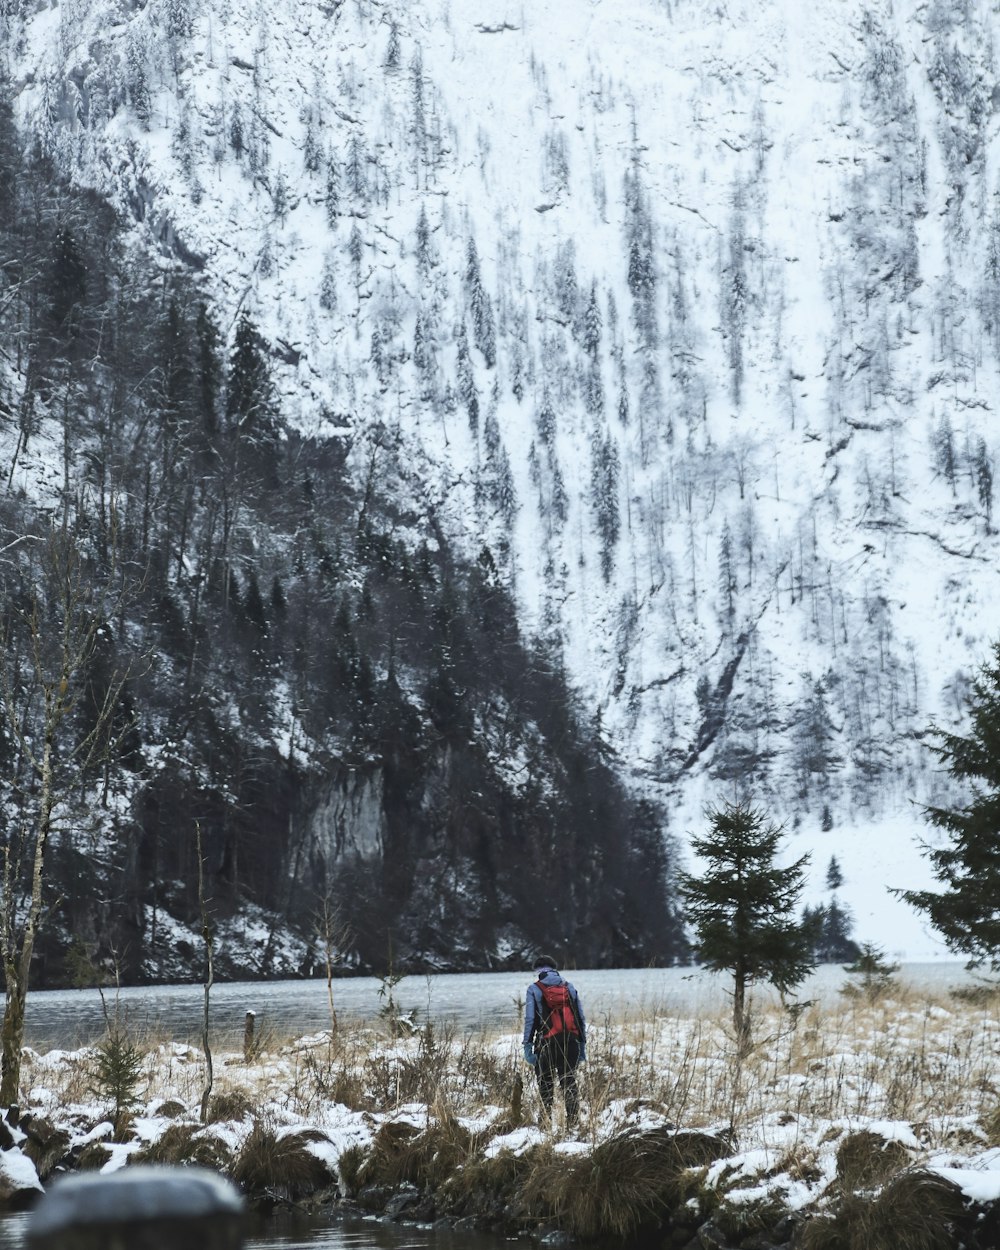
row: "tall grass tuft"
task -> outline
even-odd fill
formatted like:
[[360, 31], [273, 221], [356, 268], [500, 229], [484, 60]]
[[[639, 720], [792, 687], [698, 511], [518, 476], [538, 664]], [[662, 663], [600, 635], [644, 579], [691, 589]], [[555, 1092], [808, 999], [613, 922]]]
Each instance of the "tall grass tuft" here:
[[602, 1142], [590, 1154], [568, 1157], [551, 1152], [536, 1161], [525, 1183], [524, 1198], [530, 1209], [551, 1217], [575, 1235], [585, 1238], [627, 1237], [662, 1220], [664, 1213], [688, 1197], [688, 1169], [701, 1168], [730, 1152], [726, 1139], [712, 1134], [656, 1129], [644, 1132], [626, 1132]]
[[223, 1172], [229, 1171], [232, 1166], [232, 1154], [225, 1142], [204, 1129], [200, 1124], [171, 1124], [159, 1138], [135, 1153], [129, 1161], [136, 1164], [147, 1163], [183, 1165], [199, 1165]]
[[899, 1173], [876, 1195], [851, 1193], [844, 1196], [831, 1215], [817, 1215], [803, 1225], [797, 1243], [801, 1250], [952, 1250], [963, 1243], [958, 1231], [963, 1216], [964, 1202], [960, 1190], [941, 1176], [918, 1169], [910, 1169]]
[[308, 1130], [281, 1135], [267, 1121], [257, 1120], [239, 1151], [231, 1169], [232, 1179], [251, 1197], [293, 1202], [329, 1188], [336, 1180], [323, 1160], [307, 1149], [309, 1142], [327, 1142], [326, 1136], [316, 1131]]
[[836, 1173], [839, 1184], [844, 1191], [863, 1189], [870, 1190], [883, 1183], [891, 1176], [905, 1168], [910, 1162], [910, 1152], [900, 1141], [888, 1140], [879, 1134], [868, 1130], [859, 1130], [847, 1135], [839, 1145], [836, 1155]]
[[238, 1087], [213, 1093], [209, 1099], [206, 1118], [206, 1124], [245, 1120], [253, 1115], [257, 1105], [254, 1099], [247, 1090]]

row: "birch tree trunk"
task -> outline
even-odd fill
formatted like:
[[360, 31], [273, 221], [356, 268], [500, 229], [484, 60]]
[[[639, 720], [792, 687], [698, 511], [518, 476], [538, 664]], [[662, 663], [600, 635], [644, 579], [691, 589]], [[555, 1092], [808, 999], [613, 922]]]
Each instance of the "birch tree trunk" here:
[[103, 584], [96, 584], [86, 571], [73, 535], [64, 524], [43, 535], [25, 536], [37, 544], [23, 562], [22, 575], [29, 588], [24, 607], [12, 611], [4, 626], [0, 688], [5, 725], [18, 751], [23, 774], [19, 808], [14, 814], [4, 848], [3, 881], [0, 896], [0, 955], [6, 983], [3, 1018], [0, 1024], [0, 1106], [18, 1101], [27, 996], [36, 940], [46, 915], [47, 855], [58, 809], [80, 788], [81, 775], [115, 754], [113, 719], [129, 670], [115, 670], [86, 730], [67, 735], [65, 723], [75, 710], [102, 632], [123, 601], [121, 587], [116, 585], [114, 560]]

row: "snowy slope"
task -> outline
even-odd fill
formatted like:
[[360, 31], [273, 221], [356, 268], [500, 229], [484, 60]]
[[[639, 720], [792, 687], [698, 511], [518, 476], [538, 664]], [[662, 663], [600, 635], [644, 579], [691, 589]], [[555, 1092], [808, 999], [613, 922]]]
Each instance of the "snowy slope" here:
[[135, 222], [135, 245], [198, 268], [226, 330], [247, 307], [275, 350], [287, 421], [310, 432], [399, 430], [410, 447], [411, 497], [475, 552], [487, 544], [517, 592], [525, 628], [563, 660], [623, 769], [669, 805], [676, 834], [698, 827], [702, 805], [748, 788], [790, 825], [796, 852], [812, 847], [816, 899], [830, 855], [840, 858], [860, 936], [921, 958], [941, 946], [883, 887], [925, 884], [918, 808], [938, 787], [923, 738], [931, 719], [960, 723], [963, 688], [995, 634], [999, 596], [992, 513], [1000, 283], [988, 260], [998, 249], [996, 15], [986, 0], [946, 3], [766, 0], [718, 5], [702, 0], [460, 0], [209, 3], [162, 0], [141, 7], [77, 0], [9, 19], [6, 37], [19, 115], [78, 181], [99, 188]]

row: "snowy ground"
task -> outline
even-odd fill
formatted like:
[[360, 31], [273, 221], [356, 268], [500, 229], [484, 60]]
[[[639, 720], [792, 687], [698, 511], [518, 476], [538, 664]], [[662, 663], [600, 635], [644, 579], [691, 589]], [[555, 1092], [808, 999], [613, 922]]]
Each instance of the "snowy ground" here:
[[[67, 1152], [101, 1144], [89, 1164], [111, 1171], [137, 1161], [169, 1131], [183, 1125], [236, 1169], [252, 1133], [266, 1125], [279, 1139], [296, 1138], [335, 1175], [346, 1150], [354, 1148], [353, 1172], [384, 1126], [405, 1124], [422, 1131], [453, 1118], [477, 1136], [465, 1163], [546, 1148], [548, 1157], [585, 1155], [621, 1133], [670, 1126], [732, 1136], [732, 1152], [707, 1169], [698, 1182], [730, 1204], [776, 1201], [788, 1208], [822, 1211], [844, 1187], [844, 1144], [861, 1132], [894, 1145], [896, 1167], [940, 1174], [978, 1202], [1000, 1199], [1000, 1133], [994, 1077], [1000, 1041], [1000, 1003], [975, 1004], [947, 995], [932, 998], [904, 988], [876, 1001], [834, 994], [796, 1015], [768, 1007], [755, 1020], [756, 1047], [743, 1065], [735, 1063], [730, 1025], [724, 1015], [659, 1015], [655, 1013], [592, 1028], [583, 1075], [584, 1113], [580, 1132], [539, 1129], [532, 1081], [525, 1080], [524, 1123], [511, 1125], [511, 1095], [517, 1075], [526, 1075], [517, 1035], [449, 1036], [445, 1031], [392, 1039], [380, 1025], [300, 1038], [245, 1063], [241, 1055], [215, 1055], [215, 1095], [230, 1114], [201, 1127], [198, 1114], [206, 1070], [200, 1051], [178, 1043], [145, 1046], [131, 1129], [117, 1142], [91, 1049], [25, 1054], [24, 1109], [68, 1134]], [[38, 1184], [27, 1157], [16, 1147], [0, 1154], [0, 1168], [22, 1188]]]

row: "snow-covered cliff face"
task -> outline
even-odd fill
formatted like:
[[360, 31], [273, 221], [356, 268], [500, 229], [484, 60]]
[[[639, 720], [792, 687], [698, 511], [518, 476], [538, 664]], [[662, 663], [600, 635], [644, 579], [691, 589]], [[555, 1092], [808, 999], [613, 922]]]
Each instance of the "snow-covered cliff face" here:
[[[407, 475], [396, 488], [473, 555], [485, 545], [517, 594], [524, 628], [561, 656], [626, 773], [674, 806], [677, 830], [691, 827], [703, 802], [746, 787], [818, 841], [817, 873], [840, 843], [818, 842], [820, 826], [887, 821], [936, 785], [922, 737], [930, 719], [957, 720], [969, 677], [998, 629], [997, 539], [992, 521], [1000, 348], [1000, 232], [994, 6], [986, 0], [729, 0], [406, 0], [254, 0], [153, 0], [144, 6], [80, 0], [38, 8], [12, 0], [5, 35], [18, 116], [77, 182], [95, 187], [133, 220], [137, 245], [196, 269], [225, 329], [246, 309], [272, 346], [288, 424], [317, 435], [349, 432], [357, 474], [370, 472], [379, 429], [405, 440]], [[860, 881], [867, 852], [862, 839], [844, 890]], [[888, 858], [916, 857], [906, 830]]]

